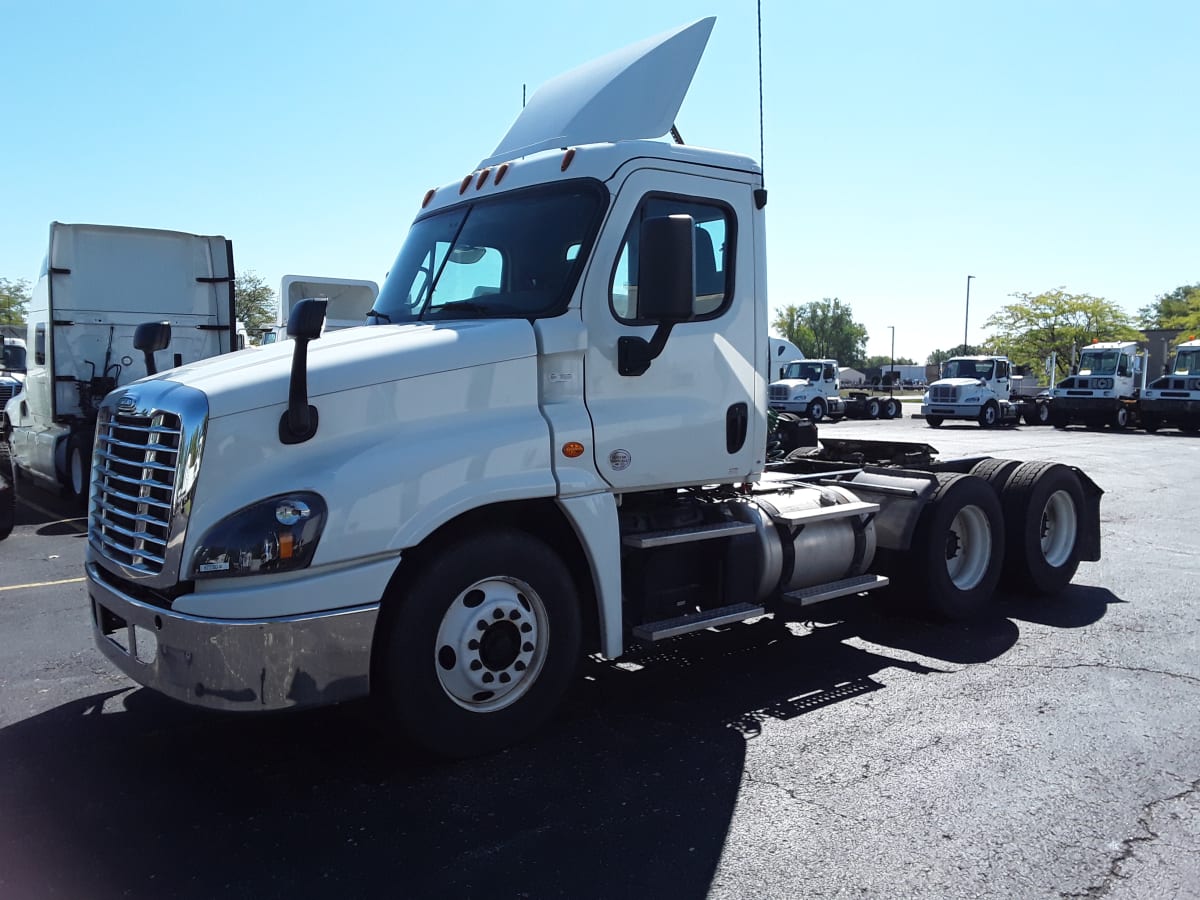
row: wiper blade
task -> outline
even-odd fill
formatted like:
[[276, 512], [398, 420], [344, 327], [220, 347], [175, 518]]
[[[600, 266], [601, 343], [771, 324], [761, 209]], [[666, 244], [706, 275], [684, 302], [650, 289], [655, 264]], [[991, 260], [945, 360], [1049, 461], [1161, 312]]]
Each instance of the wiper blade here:
[[443, 312], [461, 312], [485, 315], [495, 310], [491, 306], [471, 301], [451, 301], [436, 307], [432, 308], [427, 311], [427, 315], [436, 315]]
[[372, 308], [367, 314], [368, 316], [386, 320], [389, 323], [393, 322], [392, 321], [391, 317], [385, 313]]

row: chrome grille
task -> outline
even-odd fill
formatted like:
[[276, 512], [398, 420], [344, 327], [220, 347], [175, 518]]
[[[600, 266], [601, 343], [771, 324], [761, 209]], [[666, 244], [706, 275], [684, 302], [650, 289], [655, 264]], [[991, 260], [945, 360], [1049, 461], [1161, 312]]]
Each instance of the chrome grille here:
[[140, 572], [156, 574], [163, 570], [169, 539], [183, 432], [181, 418], [173, 413], [151, 411], [147, 414], [128, 415], [119, 413], [101, 416], [98, 426], [93, 475], [94, 487], [90, 526], [91, 538], [105, 556], [117, 563]]
[[3, 405], [14, 396], [17, 390], [17, 386], [11, 383], [0, 384], [0, 412], [2, 412]]
[[957, 399], [957, 387], [953, 385], [932, 385], [929, 390], [931, 403], [955, 403]]
[[769, 387], [769, 401], [786, 401], [790, 399], [790, 389], [784, 385], [773, 385]]

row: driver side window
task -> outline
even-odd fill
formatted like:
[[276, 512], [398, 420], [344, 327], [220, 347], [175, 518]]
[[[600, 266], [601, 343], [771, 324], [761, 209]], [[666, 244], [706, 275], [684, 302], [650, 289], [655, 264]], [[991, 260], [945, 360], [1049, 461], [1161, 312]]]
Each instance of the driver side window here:
[[707, 203], [684, 198], [653, 196], [644, 199], [627, 228], [610, 285], [610, 305], [614, 314], [620, 321], [635, 324], [640, 322], [637, 298], [638, 246], [642, 222], [646, 219], [674, 215], [690, 215], [695, 223], [695, 299], [693, 303], [693, 319], [706, 319], [718, 317], [728, 308], [733, 292], [732, 262], [736, 235], [732, 210], [715, 202]]

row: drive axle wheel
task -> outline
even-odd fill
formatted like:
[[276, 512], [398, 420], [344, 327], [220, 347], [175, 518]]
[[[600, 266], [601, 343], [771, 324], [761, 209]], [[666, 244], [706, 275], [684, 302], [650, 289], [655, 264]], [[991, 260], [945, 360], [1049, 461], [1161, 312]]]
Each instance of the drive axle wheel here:
[[889, 398], [884, 404], [882, 415], [886, 419], [894, 419], [900, 416], [902, 411], [900, 402], [893, 398]]
[[524, 532], [505, 531], [459, 539], [436, 553], [400, 592], [386, 599], [375, 649], [380, 658], [372, 679], [407, 738], [440, 756], [465, 757], [489, 753], [525, 738], [550, 716], [568, 687], [580, 654], [580, 608], [574, 584], [565, 566], [545, 543]]
[[1000, 500], [995, 490], [981, 477], [956, 473], [937, 473], [938, 487], [921, 514], [907, 558], [907, 584], [931, 612], [946, 619], [968, 619], [985, 611], [999, 581], [1004, 554], [1004, 531]]
[[879, 418], [881, 409], [879, 400], [875, 398], [871, 398], [866, 401], [865, 408], [865, 414], [868, 419], [874, 420]]
[[1116, 410], [1111, 421], [1111, 425], [1114, 430], [1124, 430], [1129, 424], [1129, 412], [1127, 406], [1121, 405]]
[[1077, 476], [1069, 467], [1054, 462], [1027, 462], [1014, 471], [1003, 489], [1002, 498], [1007, 536], [1005, 580], [1014, 586], [1039, 594], [1056, 594], [1069, 584], [1078, 567], [1080, 551], [1079, 544], [1084, 507], [1083, 491]]

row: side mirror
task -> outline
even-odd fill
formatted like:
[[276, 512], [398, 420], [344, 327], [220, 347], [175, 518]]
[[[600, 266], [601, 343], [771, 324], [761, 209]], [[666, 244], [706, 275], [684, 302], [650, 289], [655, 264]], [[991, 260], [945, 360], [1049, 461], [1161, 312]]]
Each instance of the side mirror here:
[[164, 349], [169, 346], [171, 339], [171, 326], [168, 321], [142, 323], [136, 327], [133, 340], [134, 348], [143, 352], [148, 377], [157, 374], [157, 370], [154, 353]]
[[618, 371], [623, 376], [640, 376], [661, 353], [674, 325], [691, 320], [695, 298], [695, 225], [691, 215], [673, 215], [648, 219], [641, 226], [638, 271], [638, 317], [657, 323], [657, 329], [649, 342], [640, 337], [626, 336], [618, 339]]
[[303, 299], [290, 310], [287, 326], [288, 336], [294, 339], [294, 346], [290, 380], [288, 408], [283, 412], [279, 425], [279, 438], [283, 444], [294, 444], [306, 441], [316, 434], [318, 423], [318, 410], [309, 404], [307, 396], [307, 346], [310, 341], [319, 337], [323, 328], [328, 300], [323, 299]]

